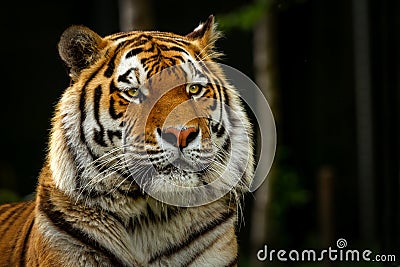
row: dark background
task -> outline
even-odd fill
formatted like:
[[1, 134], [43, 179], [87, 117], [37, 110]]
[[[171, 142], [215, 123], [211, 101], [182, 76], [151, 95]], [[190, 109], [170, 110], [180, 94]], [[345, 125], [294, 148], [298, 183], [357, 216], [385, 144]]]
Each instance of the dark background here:
[[[362, 1], [368, 9], [362, 11], [356, 1], [339, 0], [274, 1], [270, 11], [273, 17], [273, 23], [279, 103], [279, 119], [277, 123], [278, 147], [275, 164], [278, 174], [272, 186], [271, 209], [269, 218], [269, 234], [264, 242], [275, 249], [326, 248], [326, 236], [333, 246], [338, 238], [346, 238], [349, 249], [370, 249], [376, 254], [395, 254], [400, 261], [400, 234], [400, 175], [399, 171], [400, 147], [400, 0]], [[58, 56], [57, 43], [62, 31], [72, 24], [84, 24], [103, 36], [119, 31], [117, 1], [36, 1], [15, 1], [2, 8], [0, 19], [1, 43], [0, 148], [0, 200], [18, 200], [34, 192], [37, 176], [45, 158], [49, 129], [54, 106], [69, 82], [66, 72]], [[252, 1], [203, 1], [195, 3], [180, 1], [153, 1], [154, 29], [186, 34], [212, 14], [221, 16], [252, 4]], [[222, 62], [236, 68], [253, 78], [253, 31], [231, 28], [216, 45], [225, 53]], [[241, 262], [245, 265], [251, 257], [249, 232], [253, 223], [250, 214], [254, 199], [250, 196], [246, 203], [245, 222], [241, 226], [240, 242], [242, 247]], [[322, 206], [324, 196], [330, 195], [331, 206]], [[360, 15], [367, 24], [358, 29]], [[367, 266], [394, 266], [374, 262]], [[328, 184], [321, 183], [327, 176]], [[345, 263], [334, 263], [341, 267]], [[370, 93], [366, 99], [364, 92]]]

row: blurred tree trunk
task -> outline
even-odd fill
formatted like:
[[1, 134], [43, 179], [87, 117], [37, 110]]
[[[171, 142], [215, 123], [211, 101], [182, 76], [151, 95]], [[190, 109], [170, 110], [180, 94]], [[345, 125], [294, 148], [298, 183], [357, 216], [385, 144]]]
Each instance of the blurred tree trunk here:
[[118, 4], [119, 6], [119, 23], [121, 31], [144, 30], [149, 30], [153, 28], [153, 15], [152, 0], [119, 0]]
[[375, 212], [374, 179], [375, 166], [373, 146], [373, 126], [372, 101], [370, 63], [370, 49], [369, 45], [370, 41], [368, 20], [369, 21], [368, 0], [353, 0], [354, 49], [355, 75], [356, 116], [357, 122], [358, 160], [358, 176], [360, 216], [360, 234], [363, 241], [371, 242], [375, 240]]
[[[254, 37], [253, 42], [253, 56], [255, 79], [256, 83], [262, 91], [268, 102], [274, 115], [276, 124], [278, 120], [278, 110], [277, 73], [275, 54], [275, 19], [273, 12], [267, 7], [262, 18], [258, 21], [254, 27], [253, 32]], [[251, 231], [251, 266], [263, 266], [262, 262], [258, 261], [256, 257], [257, 251], [263, 248], [267, 241], [268, 231], [269, 227], [267, 217], [270, 204], [270, 185], [272, 184], [270, 180], [274, 178], [274, 166], [270, 172], [266, 181], [259, 187], [255, 193], [255, 198], [252, 212]]]

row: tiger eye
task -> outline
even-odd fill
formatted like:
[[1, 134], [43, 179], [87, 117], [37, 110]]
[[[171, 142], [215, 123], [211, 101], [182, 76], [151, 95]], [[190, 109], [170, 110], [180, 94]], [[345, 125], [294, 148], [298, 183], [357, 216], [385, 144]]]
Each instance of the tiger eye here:
[[131, 88], [133, 89], [128, 89], [130, 90], [126, 91], [127, 95], [131, 97], [135, 97], [138, 96], [139, 92], [139, 89], [137, 88]]
[[188, 90], [190, 94], [194, 95], [200, 93], [201, 89], [202, 89], [200, 85], [198, 84], [194, 84], [190, 85]]

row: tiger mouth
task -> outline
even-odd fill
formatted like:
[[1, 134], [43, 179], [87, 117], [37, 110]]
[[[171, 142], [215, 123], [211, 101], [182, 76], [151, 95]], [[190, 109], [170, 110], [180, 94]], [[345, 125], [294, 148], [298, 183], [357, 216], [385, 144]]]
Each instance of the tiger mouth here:
[[164, 166], [160, 167], [155, 166], [157, 171], [161, 174], [186, 174], [190, 173], [197, 174], [206, 172], [210, 163], [204, 164], [197, 163], [191, 162], [190, 163], [185, 160], [182, 159], [182, 158], [178, 158]]
[[171, 168], [180, 170], [189, 171], [193, 169], [193, 168], [192, 164], [190, 164], [186, 161], [181, 158], [178, 158], [166, 166], [169, 168]]

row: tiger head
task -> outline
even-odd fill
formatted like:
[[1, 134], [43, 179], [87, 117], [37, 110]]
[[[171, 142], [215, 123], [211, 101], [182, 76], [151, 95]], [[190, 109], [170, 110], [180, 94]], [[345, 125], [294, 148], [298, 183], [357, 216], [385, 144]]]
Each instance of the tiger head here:
[[[136, 31], [114, 34], [103, 38], [88, 28], [81, 26], [72, 26], [64, 32], [58, 45], [60, 55], [69, 70], [71, 83], [58, 104], [51, 137], [49, 159], [56, 186], [71, 195], [96, 197], [116, 194], [127, 196], [141, 192], [171, 203], [171, 199], [178, 198], [181, 205], [189, 201], [183, 196], [193, 196], [196, 188], [206, 188], [201, 193], [201, 198], [218, 195], [217, 191], [238, 193], [246, 190], [250, 184], [253, 171], [252, 133], [249, 121], [234, 87], [228, 83], [221, 67], [213, 61], [219, 55], [214, 49], [214, 45], [220, 34], [216, 29], [212, 15], [206, 22], [201, 24], [192, 32], [185, 36], [155, 31]], [[188, 190], [186, 195], [181, 193]]]

